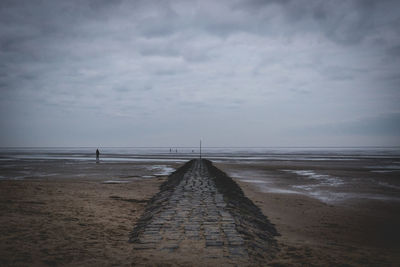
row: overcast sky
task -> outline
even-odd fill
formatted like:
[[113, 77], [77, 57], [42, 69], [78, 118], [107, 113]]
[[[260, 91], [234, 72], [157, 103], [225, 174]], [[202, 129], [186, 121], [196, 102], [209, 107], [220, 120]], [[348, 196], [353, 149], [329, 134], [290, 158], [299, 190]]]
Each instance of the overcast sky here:
[[281, 0], [169, 1], [110, 1], [0, 0], [0, 146], [196, 146], [201, 137], [206, 146], [387, 146], [400, 145], [400, 1]]

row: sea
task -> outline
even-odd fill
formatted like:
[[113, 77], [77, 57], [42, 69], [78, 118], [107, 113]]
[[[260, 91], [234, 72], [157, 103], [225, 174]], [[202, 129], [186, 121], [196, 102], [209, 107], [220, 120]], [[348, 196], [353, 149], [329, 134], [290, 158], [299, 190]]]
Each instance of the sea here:
[[169, 175], [179, 167], [190, 159], [202, 157], [210, 160], [234, 179], [257, 186], [261, 192], [280, 194], [300, 194], [315, 198], [327, 203], [337, 203], [351, 199], [364, 200], [391, 201], [400, 201], [400, 147], [260, 147], [203, 147], [200, 154], [199, 147], [108, 147], [100, 148], [100, 160], [96, 160], [96, 147], [70, 147], [66, 148], [0, 148], [0, 180], [41, 180], [64, 179], [91, 180], [109, 184], [118, 183], [128, 183], [138, 179], [152, 179]]

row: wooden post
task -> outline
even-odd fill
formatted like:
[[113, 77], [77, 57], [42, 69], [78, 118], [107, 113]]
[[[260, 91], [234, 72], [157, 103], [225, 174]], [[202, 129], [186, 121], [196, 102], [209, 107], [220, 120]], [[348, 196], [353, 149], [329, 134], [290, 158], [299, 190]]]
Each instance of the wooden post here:
[[201, 138], [200, 140], [200, 160], [202, 156], [201, 153]]

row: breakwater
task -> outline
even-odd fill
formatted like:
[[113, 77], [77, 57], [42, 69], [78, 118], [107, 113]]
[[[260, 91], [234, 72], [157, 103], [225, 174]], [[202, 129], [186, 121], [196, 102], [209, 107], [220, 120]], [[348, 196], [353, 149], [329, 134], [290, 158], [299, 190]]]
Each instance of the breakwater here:
[[251, 200], [246, 197], [241, 189], [233, 180], [207, 160], [203, 159], [189, 161], [168, 177], [167, 181], [161, 185], [160, 190], [150, 201], [145, 212], [139, 220], [131, 233], [130, 241], [134, 244], [135, 253], [141, 258], [151, 262], [164, 263], [171, 262], [185, 264], [194, 261], [199, 264], [239, 264], [243, 265], [259, 264], [267, 261], [272, 258], [277, 250], [277, 246], [274, 237], [278, 234], [274, 227]]

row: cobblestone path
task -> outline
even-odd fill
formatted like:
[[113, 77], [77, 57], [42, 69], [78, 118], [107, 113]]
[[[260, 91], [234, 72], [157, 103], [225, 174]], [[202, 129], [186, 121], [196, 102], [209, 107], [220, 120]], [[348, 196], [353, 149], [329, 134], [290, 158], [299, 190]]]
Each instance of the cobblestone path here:
[[147, 253], [149, 256], [154, 255], [170, 258], [185, 257], [194, 257], [202, 260], [207, 259], [213, 260], [223, 259], [225, 263], [231, 261], [237, 264], [241, 262], [247, 262], [249, 256], [246, 249], [243, 237], [238, 233], [234, 219], [227, 209], [226, 204], [221, 193], [219, 193], [214, 182], [210, 177], [206, 164], [200, 160], [196, 160], [185, 173], [182, 178], [173, 191], [164, 202], [161, 209], [151, 216], [142, 230], [133, 241], [135, 250], [141, 253]]

